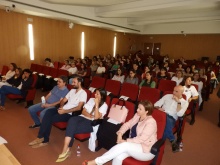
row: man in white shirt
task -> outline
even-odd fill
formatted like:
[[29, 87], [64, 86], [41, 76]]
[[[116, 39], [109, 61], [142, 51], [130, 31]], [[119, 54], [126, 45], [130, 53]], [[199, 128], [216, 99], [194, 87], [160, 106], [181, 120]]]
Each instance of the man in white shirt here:
[[33, 141], [28, 144], [33, 148], [37, 148], [42, 147], [48, 145], [50, 133], [51, 132], [52, 124], [56, 122], [67, 122], [72, 116], [73, 112], [81, 110], [83, 106], [87, 99], [87, 93], [82, 89], [81, 85], [82, 81], [83, 81], [81, 77], [75, 77], [72, 83], [73, 87], [67, 95], [62, 99], [60, 103], [60, 107], [57, 109], [58, 108], [50, 109], [52, 110], [46, 112], [43, 118], [37, 138]]
[[188, 105], [188, 101], [185, 100], [182, 96], [184, 90], [183, 86], [179, 85], [174, 88], [173, 94], [168, 94], [164, 96], [158, 101], [153, 105], [160, 110], [165, 112], [166, 114], [166, 124], [164, 132], [163, 139], [164, 139], [168, 138], [172, 144], [172, 148], [173, 152], [178, 152], [179, 150], [179, 146], [176, 141], [172, 131], [173, 127], [174, 128], [176, 121], [179, 118], [177, 117], [182, 117], [187, 109]]

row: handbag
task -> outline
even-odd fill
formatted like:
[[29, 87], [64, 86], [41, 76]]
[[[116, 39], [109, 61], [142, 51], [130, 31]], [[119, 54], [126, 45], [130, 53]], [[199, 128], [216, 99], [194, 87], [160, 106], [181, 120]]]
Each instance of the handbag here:
[[[125, 106], [125, 100], [121, 99], [119, 99], [119, 101], [115, 104], [112, 105], [110, 109], [110, 111], [108, 115], [108, 118], [112, 119], [118, 122], [119, 123], [124, 123], [126, 119], [128, 113], [128, 109]], [[120, 105], [119, 104], [120, 100], [121, 101], [123, 102], [122, 106]]]

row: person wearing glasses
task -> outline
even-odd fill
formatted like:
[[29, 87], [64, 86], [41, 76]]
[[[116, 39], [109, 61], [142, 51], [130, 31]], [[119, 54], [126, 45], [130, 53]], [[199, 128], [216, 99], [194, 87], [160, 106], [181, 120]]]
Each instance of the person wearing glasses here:
[[126, 78], [124, 82], [138, 85], [138, 77], [137, 79], [135, 70], [131, 69], [133, 70], [130, 70], [129, 74]]
[[120, 81], [122, 84], [124, 81], [125, 76], [124, 76], [121, 68], [118, 68], [116, 73], [113, 77], [112, 80]]

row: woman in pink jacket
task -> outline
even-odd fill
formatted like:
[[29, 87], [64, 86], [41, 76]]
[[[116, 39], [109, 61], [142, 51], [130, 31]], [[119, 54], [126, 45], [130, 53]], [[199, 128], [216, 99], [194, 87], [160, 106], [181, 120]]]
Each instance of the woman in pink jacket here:
[[[122, 165], [123, 160], [128, 157], [132, 157], [136, 159], [142, 161], [146, 161], [154, 159], [154, 155], [150, 153], [150, 150], [152, 146], [157, 140], [157, 125], [155, 120], [151, 115], [154, 109], [152, 103], [148, 101], [141, 101], [138, 106], [137, 112], [132, 119], [127, 122], [123, 124], [119, 131], [117, 133], [117, 142], [118, 144], [113, 147], [107, 152], [101, 156], [96, 158], [95, 160], [89, 161], [85, 161], [84, 160], [83, 165], [101, 165], [113, 159], [112, 164], [113, 165]], [[130, 136], [126, 140], [122, 139], [122, 135], [129, 129], [130, 129]]]

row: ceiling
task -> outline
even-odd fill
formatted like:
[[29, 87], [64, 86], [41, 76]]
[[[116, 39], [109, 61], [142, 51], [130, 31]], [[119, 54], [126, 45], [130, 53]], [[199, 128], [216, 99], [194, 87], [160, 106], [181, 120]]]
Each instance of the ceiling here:
[[[207, 22], [213, 22], [220, 21], [220, 0], [23, 0], [17, 1], [9, 0], [5, 0], [5, 3], [13, 3], [23, 5], [28, 4], [32, 9], [37, 6], [41, 8], [35, 11], [31, 11], [25, 8], [20, 8], [18, 10], [35, 15], [52, 17], [59, 19], [67, 19], [78, 23], [83, 24], [83, 21], [77, 20], [75, 16], [70, 18], [71, 14], [79, 16], [79, 18], [83, 17], [84, 21], [91, 25], [96, 25], [105, 28], [105, 25], [99, 25], [107, 22], [106, 27], [109, 23], [111, 27], [115, 30], [119, 29], [123, 29], [141, 31], [141, 29], [150, 25], [157, 25], [170, 24], [185, 23], [200, 22], [198, 23]], [[44, 9], [47, 4], [51, 11], [56, 7], [56, 11], [65, 12], [66, 16], [59, 12], [60, 16], [52, 14], [40, 12], [40, 9]], [[87, 22], [86, 20], [84, 18], [89, 18]], [[0, 5], [5, 5], [3, 4], [0, 1]], [[70, 14], [68, 18], [68, 13]]]

